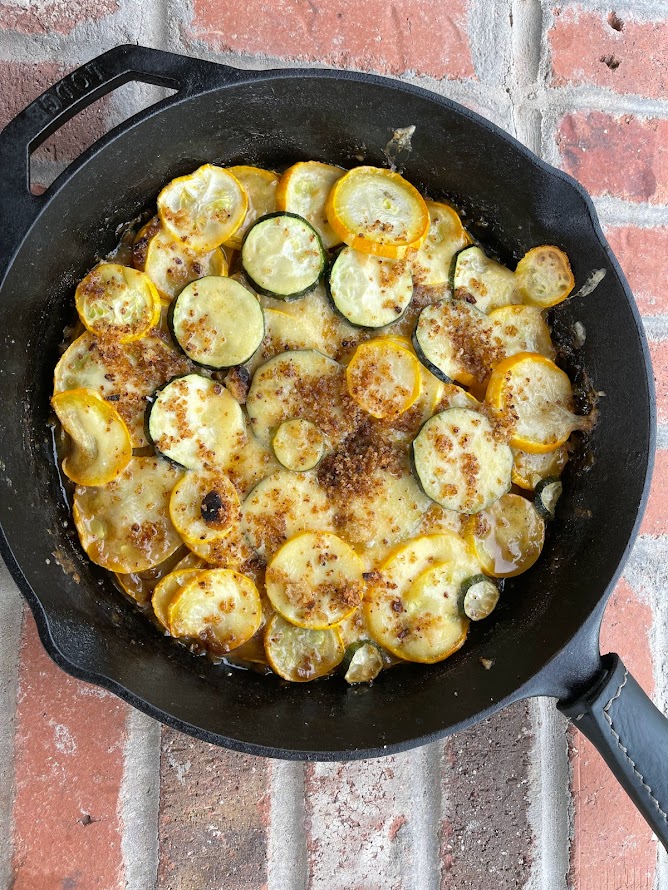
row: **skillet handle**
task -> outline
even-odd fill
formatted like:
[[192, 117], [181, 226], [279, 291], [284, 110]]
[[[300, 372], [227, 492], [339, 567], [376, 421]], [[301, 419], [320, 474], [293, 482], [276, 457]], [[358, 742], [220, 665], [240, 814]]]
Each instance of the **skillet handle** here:
[[36, 217], [43, 203], [42, 197], [30, 193], [30, 154], [66, 122], [89, 105], [126, 83], [136, 81], [173, 89], [186, 94], [201, 90], [210, 85], [222, 84], [253, 75], [248, 72], [208, 62], [135, 45], [124, 45], [112, 49], [73, 71], [38, 97], [9, 123], [0, 136], [0, 261], [10, 253]]
[[603, 672], [591, 688], [572, 701], [559, 702], [558, 706], [592, 742], [629, 795], [663, 845], [668, 849], [668, 719], [657, 709], [626, 668], [617, 654], [602, 656]]

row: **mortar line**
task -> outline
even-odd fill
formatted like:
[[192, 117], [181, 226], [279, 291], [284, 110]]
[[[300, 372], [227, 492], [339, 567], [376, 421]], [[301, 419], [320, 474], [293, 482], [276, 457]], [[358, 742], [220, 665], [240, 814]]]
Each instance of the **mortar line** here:
[[532, 864], [530, 877], [525, 890], [566, 890], [570, 863], [570, 772], [568, 760], [566, 733], [566, 720], [557, 711], [553, 699], [541, 697], [531, 701], [530, 710], [534, 739], [530, 770], [530, 786], [532, 793], [529, 808], [529, 821], [534, 834], [537, 851]]
[[269, 792], [270, 796], [267, 861], [267, 890], [306, 890], [308, 875], [308, 864], [306, 838], [305, 793], [305, 764], [300, 762], [272, 760], [270, 765]]
[[127, 738], [124, 754], [124, 764], [119, 801], [120, 816], [122, 828], [121, 847], [125, 873], [125, 890], [153, 890], [156, 884], [159, 853], [158, 822], [160, 793], [160, 761], [161, 731], [159, 723], [132, 707], [127, 716]]
[[17, 590], [4, 564], [0, 558], [0, 713], [3, 717], [0, 721], [0, 825], [5, 827], [0, 833], [0, 888], [10, 888], [13, 882], [13, 870], [12, 865], [13, 843], [12, 818], [15, 783], [14, 758], [19, 665], [23, 603]]
[[542, 132], [542, 113], [540, 108], [530, 103], [539, 86], [539, 77], [543, 39], [542, 29], [543, 23], [543, 15], [540, 0], [511, 0], [512, 25], [510, 35], [510, 68], [507, 76], [510, 90], [513, 121], [516, 137], [534, 152], [540, 155]]
[[[657, 425], [656, 444], [657, 450], [664, 450], [668, 449], [668, 424], [664, 423], [658, 423]], [[667, 692], [667, 697], [666, 706], [668, 709], [668, 689]], [[668, 884], [666, 889], [668, 890]]]
[[668, 205], [653, 205], [642, 203], [634, 203], [615, 198], [605, 196], [593, 199], [599, 218], [604, 225], [611, 226], [632, 226], [644, 228], [668, 226]]
[[405, 877], [407, 886], [413, 887], [417, 890], [440, 890], [440, 834], [437, 829], [440, 823], [441, 809], [441, 785], [440, 770], [442, 743], [435, 742], [415, 749], [411, 754], [412, 787], [408, 789], [409, 823], [413, 855], [405, 858], [406, 872]]

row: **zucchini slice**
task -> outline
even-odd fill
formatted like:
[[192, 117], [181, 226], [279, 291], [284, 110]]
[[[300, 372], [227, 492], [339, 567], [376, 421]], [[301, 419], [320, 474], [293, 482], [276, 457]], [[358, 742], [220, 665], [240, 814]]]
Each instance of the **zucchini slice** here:
[[539, 482], [536, 487], [534, 505], [539, 516], [543, 519], [549, 521], [555, 518], [557, 503], [563, 492], [563, 483], [556, 477], [549, 477]]
[[479, 567], [463, 540], [453, 533], [445, 533], [417, 538], [395, 551], [381, 567], [378, 578], [370, 584], [364, 605], [365, 614], [373, 639], [384, 648], [403, 659], [425, 663], [433, 663], [445, 659], [463, 645], [468, 631], [468, 619], [462, 615], [459, 606], [459, 595], [462, 582], [471, 575], [479, 572]]
[[355, 610], [361, 603], [364, 588], [363, 575], [365, 565], [350, 545], [333, 533], [306, 531], [288, 540], [276, 553], [267, 567], [266, 578], [266, 593], [275, 610], [294, 625], [315, 630], [322, 630], [336, 625]]
[[301, 418], [310, 421], [333, 443], [343, 439], [354, 424], [354, 405], [347, 394], [343, 367], [334, 360], [315, 350], [298, 350], [285, 352], [269, 360], [255, 371], [247, 399], [246, 406], [252, 430], [262, 443], [269, 445], [274, 432], [283, 421], [295, 418]]
[[122, 346], [116, 341], [97, 338], [88, 331], [73, 342], [60, 359], [54, 371], [54, 393], [83, 387], [93, 390], [106, 400], [112, 403], [128, 427], [134, 448], [143, 448], [147, 443], [144, 430], [144, 417], [148, 398], [156, 388], [174, 376], [187, 373], [192, 367], [186, 358], [159, 338], [152, 335]]
[[503, 348], [504, 358], [522, 352], [533, 352], [541, 354], [552, 360], [556, 359], [556, 351], [551, 339], [550, 329], [545, 321], [542, 310], [535, 306], [513, 305], [494, 309], [489, 315], [489, 319], [493, 322], [495, 336], [499, 337]]
[[222, 473], [209, 470], [190, 470], [185, 473], [175, 486], [171, 495], [169, 507], [170, 517], [174, 526], [187, 544], [192, 541], [206, 543], [221, 539], [230, 533], [240, 520], [240, 506], [238, 496], [235, 488], [227, 476]]
[[470, 620], [477, 621], [488, 617], [497, 606], [500, 596], [498, 585], [480, 573], [465, 580], [461, 586], [460, 598], [462, 611]]
[[546, 308], [556, 305], [566, 299], [572, 292], [575, 282], [567, 255], [557, 247], [544, 245], [530, 249], [518, 263], [515, 274], [517, 289], [523, 301], [531, 305]]
[[294, 626], [279, 615], [274, 615], [268, 623], [265, 634], [265, 651], [268, 663], [276, 674], [286, 680], [294, 682], [306, 682], [330, 674], [340, 663], [344, 654], [344, 647], [339, 633], [336, 627], [323, 630], [314, 630]]
[[344, 675], [344, 679], [351, 685], [365, 682], [370, 683], [378, 676], [385, 664], [382, 651], [374, 641], [363, 639], [349, 645], [345, 651], [344, 657], [341, 666], [341, 671]]
[[454, 298], [473, 302], [478, 310], [487, 313], [496, 308], [520, 302], [520, 298], [516, 290], [516, 281], [514, 273], [502, 265], [487, 257], [479, 247], [472, 245], [461, 250], [453, 258], [451, 272], [451, 284]]
[[151, 603], [154, 614], [160, 624], [165, 630], [169, 630], [168, 621], [169, 623], [168, 610], [170, 605], [185, 583], [193, 578], [204, 569], [204, 565], [197, 559], [198, 565], [185, 568], [179, 566], [167, 575], [156, 585], [151, 598]]
[[391, 418], [399, 416], [414, 404], [420, 394], [422, 381], [419, 363], [414, 354], [393, 338], [380, 338], [359, 344], [345, 371], [348, 391], [351, 397], [362, 409], [375, 418]]
[[280, 178], [275, 172], [252, 166], [240, 165], [227, 168], [228, 172], [232, 174], [240, 183], [248, 196], [248, 208], [243, 222], [239, 229], [226, 241], [226, 247], [235, 250], [241, 250], [245, 234], [251, 225], [259, 218], [280, 209], [277, 204], [277, 190]]
[[446, 204], [427, 200], [426, 205], [428, 209], [430, 222], [427, 237], [412, 261], [413, 279], [416, 284], [428, 287], [433, 287], [449, 283], [452, 260], [453, 256], [472, 241], [454, 208]]
[[413, 336], [413, 344], [418, 357], [432, 373], [446, 383], [457, 382], [465, 386], [484, 382], [491, 370], [504, 356], [503, 346], [495, 333], [494, 324], [486, 315], [466, 302], [443, 300], [425, 307], [420, 314]]
[[486, 398], [487, 403], [507, 419], [512, 428], [510, 443], [513, 447], [531, 453], [539, 454], [553, 451], [566, 442], [573, 430], [579, 428], [583, 419], [573, 414], [573, 400], [571, 383], [566, 373], [544, 356], [534, 353], [521, 352], [506, 359], [494, 369], [489, 381]]
[[283, 173], [279, 183], [276, 200], [278, 210], [292, 212], [308, 220], [318, 233], [325, 248], [330, 249], [340, 243], [341, 239], [334, 231], [328, 222], [325, 210], [326, 199], [333, 185], [345, 172], [342, 168], [315, 161], [307, 161], [294, 164]]
[[85, 328], [97, 336], [111, 338], [123, 343], [140, 339], [158, 323], [160, 315], [160, 299], [154, 284], [146, 274], [133, 268], [113, 263], [100, 263], [77, 286], [75, 294], [76, 309]]
[[180, 471], [170, 464], [153, 457], [133, 457], [121, 474], [115, 479], [103, 487], [76, 486], [73, 505], [73, 517], [83, 549], [94, 563], [113, 572], [128, 574], [147, 570], [162, 563], [183, 544], [169, 517], [169, 501], [172, 489], [180, 477]]
[[158, 214], [164, 227], [175, 237], [196, 253], [208, 253], [230, 239], [243, 223], [248, 209], [248, 196], [239, 182], [228, 170], [207, 163], [191, 174], [174, 179], [162, 189], [157, 199]]
[[510, 447], [496, 438], [491, 424], [483, 414], [467, 408], [452, 408], [441, 412], [426, 422], [413, 443], [413, 460], [416, 477], [426, 494], [444, 508], [462, 513], [477, 513], [492, 504], [510, 489], [513, 457]]
[[133, 249], [133, 260], [135, 267], [146, 273], [153, 283], [162, 299], [170, 303], [188, 283], [210, 275], [224, 276], [228, 275], [228, 260], [222, 248], [217, 248], [210, 252], [200, 255], [189, 250], [182, 242], [174, 238], [161, 224], [157, 216], [139, 231]]
[[308, 472], [296, 474], [287, 470], [280, 470], [258, 483], [242, 504], [242, 528], [250, 544], [263, 558], [268, 559], [289, 539], [298, 534], [307, 531], [335, 531], [335, 511], [324, 489], [320, 486], [314, 473]]
[[279, 426], [273, 438], [272, 445], [276, 458], [286, 469], [298, 472], [310, 470], [318, 464], [324, 452], [326, 444], [325, 438], [320, 430], [309, 421], [297, 418], [285, 421]]
[[209, 276], [193, 282], [185, 287], [172, 304], [169, 319], [172, 335], [188, 358], [200, 365], [217, 370], [241, 364], [251, 358], [262, 342], [264, 335], [264, 318], [262, 309], [256, 297], [238, 282], [231, 278], [216, 276]]
[[393, 260], [371, 255], [347, 247], [339, 252], [329, 272], [328, 287], [332, 302], [337, 311], [353, 325], [370, 328], [378, 328], [391, 324], [403, 315], [411, 301], [413, 292], [413, 283], [410, 268], [405, 260]]
[[493, 577], [503, 578], [515, 576], [529, 569], [539, 557], [544, 544], [545, 524], [530, 501], [520, 495], [507, 494], [469, 520], [464, 536], [476, 554], [484, 573]]
[[551, 452], [540, 454], [531, 454], [517, 450], [514, 453], [512, 476], [513, 484], [530, 491], [534, 490], [541, 481], [550, 477], [559, 477], [569, 459], [567, 447], [563, 445]]
[[62, 468], [66, 476], [77, 484], [88, 486], [102, 486], [117, 478], [131, 460], [132, 448], [130, 436], [127, 426], [111, 403], [107, 402], [91, 389], [75, 389], [56, 394], [50, 402], [64, 430], [71, 439], [70, 453], [63, 459]]
[[239, 404], [222, 384], [196, 374], [189, 374], [170, 381], [156, 391], [147, 411], [147, 431], [154, 446], [161, 455], [186, 469], [216, 468], [224, 467], [232, 454], [246, 443], [246, 434], [243, 414]]
[[423, 198], [414, 186], [396, 172], [384, 168], [361, 166], [352, 169], [335, 182], [328, 195], [325, 208], [329, 224], [343, 242], [359, 251], [398, 260], [405, 257], [408, 250], [418, 249], [427, 236], [429, 228], [429, 212]]
[[239, 647], [253, 636], [262, 623], [262, 607], [259, 593], [254, 583], [246, 576], [229, 569], [209, 569], [187, 579], [170, 603], [167, 609], [169, 630], [172, 636], [202, 644], [212, 655], [221, 656]]
[[243, 268], [253, 287], [261, 293], [283, 300], [295, 299], [305, 295], [315, 288], [324, 271], [326, 258], [318, 233], [304, 218], [291, 213], [273, 213], [262, 217], [253, 224], [246, 234], [241, 252], [241, 259]]

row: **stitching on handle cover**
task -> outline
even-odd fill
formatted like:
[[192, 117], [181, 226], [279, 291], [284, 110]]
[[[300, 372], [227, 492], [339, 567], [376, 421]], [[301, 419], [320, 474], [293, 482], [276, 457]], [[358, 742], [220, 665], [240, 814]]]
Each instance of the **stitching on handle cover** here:
[[668, 824], [668, 816], [661, 807], [650, 787], [645, 781], [628, 752], [628, 749], [622, 744], [620, 736], [614, 728], [612, 718], [609, 713], [609, 711], [614, 701], [620, 697], [622, 690], [626, 684], [630, 673], [625, 669], [623, 679], [615, 693], [603, 708], [603, 712], [611, 732], [629, 764], [631, 765], [633, 772], [640, 782], [666, 823]]

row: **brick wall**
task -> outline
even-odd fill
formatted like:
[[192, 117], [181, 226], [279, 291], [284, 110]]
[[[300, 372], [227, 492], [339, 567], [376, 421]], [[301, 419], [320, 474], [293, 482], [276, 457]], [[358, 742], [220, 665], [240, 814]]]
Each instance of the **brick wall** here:
[[[521, 704], [456, 737], [398, 757], [345, 765], [305, 765], [265, 761], [219, 750], [161, 728], [108, 694], [63, 675], [46, 658], [16, 590], [3, 568], [0, 578], [0, 833], [0, 887], [21, 890], [397, 890], [520, 888], [535, 890], [668, 890], [668, 860], [587, 741], [568, 729], [547, 700]], [[602, 647], [616, 650], [663, 708], [667, 700], [668, 465], [668, 202], [668, 5], [650, 0], [554, 2], [534, 0], [364, 0], [352, 5], [340, 0], [250, 0], [235, 4], [209, 0], [5, 0], [0, 7], [0, 125], [62, 73], [117, 43], [137, 42], [247, 67], [324, 64], [394, 75], [456, 99], [490, 117], [541, 155], [579, 178], [593, 194], [606, 231], [635, 293], [651, 341], [660, 405], [659, 450], [652, 498], [639, 541], [606, 615]], [[127, 86], [79, 116], [44, 146], [34, 160], [34, 181], [45, 184], [103, 130], [152, 99], [151, 89]]]

